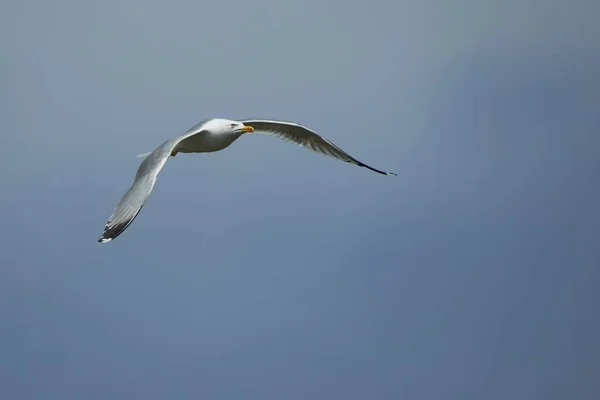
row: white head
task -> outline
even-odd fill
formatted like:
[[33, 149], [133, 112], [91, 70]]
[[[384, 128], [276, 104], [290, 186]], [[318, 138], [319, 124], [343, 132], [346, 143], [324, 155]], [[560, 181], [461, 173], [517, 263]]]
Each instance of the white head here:
[[221, 135], [240, 134], [254, 131], [253, 127], [244, 125], [243, 123], [237, 121], [225, 119], [211, 119], [202, 126], [202, 130], [206, 130], [211, 132], [212, 134]]

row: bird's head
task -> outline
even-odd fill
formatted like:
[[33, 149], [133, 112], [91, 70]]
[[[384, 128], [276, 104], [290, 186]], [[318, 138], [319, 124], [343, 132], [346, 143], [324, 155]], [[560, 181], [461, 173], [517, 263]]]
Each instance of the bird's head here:
[[225, 119], [212, 119], [206, 123], [203, 127], [203, 129], [207, 130], [214, 134], [228, 134], [237, 133], [241, 134], [244, 133], [253, 132], [254, 128], [237, 121]]

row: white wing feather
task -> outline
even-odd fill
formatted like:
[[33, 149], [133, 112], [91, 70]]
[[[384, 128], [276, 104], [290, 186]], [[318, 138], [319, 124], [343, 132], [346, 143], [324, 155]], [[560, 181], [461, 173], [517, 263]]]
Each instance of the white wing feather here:
[[262, 133], [280, 138], [284, 140], [309, 149], [315, 152], [366, 168], [384, 175], [398, 175], [395, 173], [382, 171], [372, 167], [356, 159], [340, 148], [329, 140], [323, 137], [314, 131], [304, 126], [297, 123], [284, 121], [272, 120], [249, 119], [240, 121], [245, 125], [252, 126], [256, 133]]

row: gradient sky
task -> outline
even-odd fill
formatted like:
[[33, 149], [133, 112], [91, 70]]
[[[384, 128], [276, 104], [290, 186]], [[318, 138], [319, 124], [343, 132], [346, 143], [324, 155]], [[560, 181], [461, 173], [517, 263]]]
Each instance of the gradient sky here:
[[[0, 398], [5, 399], [512, 399], [600, 399], [599, 227], [600, 179], [600, 3], [596, 1], [327, 1], [120, 1], [4, 0], [0, 12], [0, 184]], [[110, 213], [131, 182], [140, 160], [134, 157], [210, 117], [288, 119], [307, 124], [362, 161], [399, 175], [388, 177], [304, 150], [268, 136], [244, 137], [222, 153], [180, 156], [167, 163], [145, 208], [124, 234], [106, 246], [96, 242]]]

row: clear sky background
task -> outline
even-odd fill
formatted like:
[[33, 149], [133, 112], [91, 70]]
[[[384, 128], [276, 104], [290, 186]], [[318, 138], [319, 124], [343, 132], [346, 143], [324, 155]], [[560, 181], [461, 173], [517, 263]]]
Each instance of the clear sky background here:
[[[596, 1], [315, 1], [79, 1], [3, 0], [0, 15], [0, 318], [0, 397], [4, 399], [508, 399], [600, 399], [599, 189], [600, 167], [600, 3]], [[362, 161], [399, 175], [389, 178], [265, 136], [243, 137], [223, 152], [203, 155], [181, 155], [167, 163], [144, 210], [123, 235], [105, 246], [96, 242], [110, 213], [131, 182], [140, 160], [134, 157], [210, 117], [287, 119], [307, 124]]]

